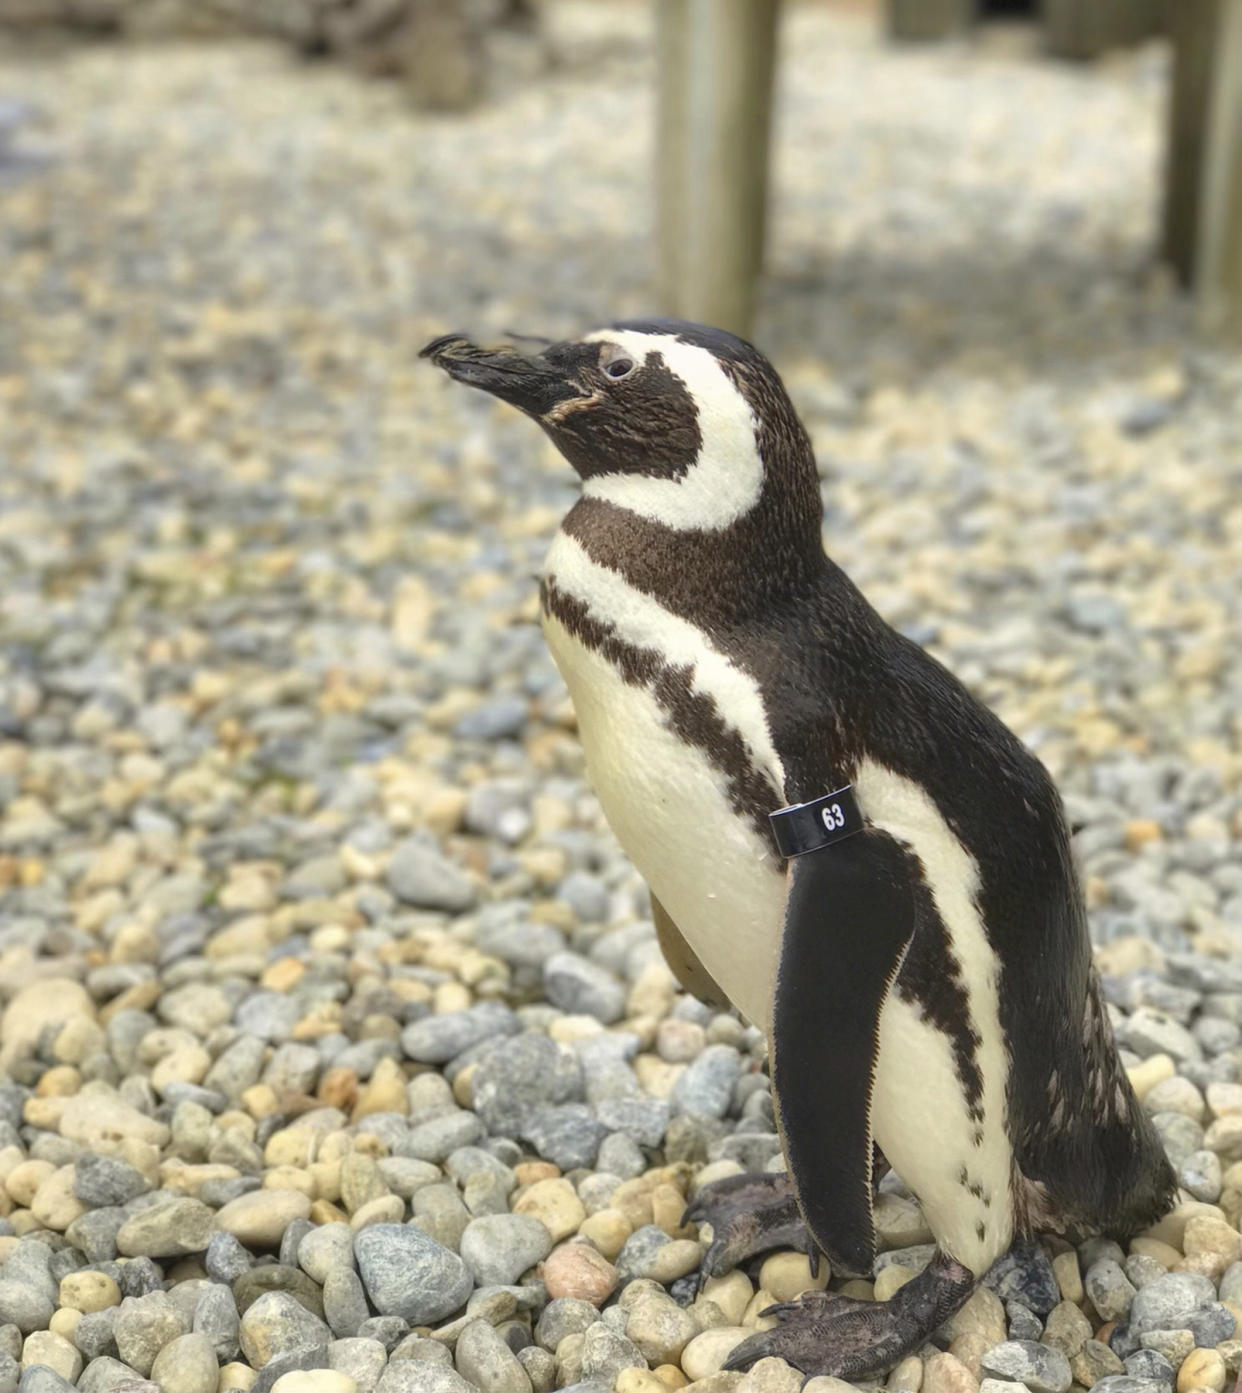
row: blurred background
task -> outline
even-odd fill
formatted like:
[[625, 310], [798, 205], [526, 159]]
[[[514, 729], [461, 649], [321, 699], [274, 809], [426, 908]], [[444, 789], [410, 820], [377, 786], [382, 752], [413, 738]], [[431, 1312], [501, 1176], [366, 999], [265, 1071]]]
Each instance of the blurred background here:
[[[1168, 256], [1175, 62], [1194, 63], [1143, 7], [904, 6], [842, 0], [743, 6], [603, 0], [191, 3], [187, 0], [0, 0], [0, 573], [0, 884], [12, 913], [105, 936], [135, 908], [125, 889], [86, 874], [91, 852], [120, 840], [143, 863], [154, 817], [154, 867], [211, 895], [255, 858], [290, 865], [357, 835], [377, 877], [398, 836], [428, 826], [427, 799], [450, 789], [441, 835], [498, 894], [558, 893], [522, 860], [542, 847], [529, 799], [547, 776], [581, 777], [565, 696], [535, 627], [535, 574], [551, 531], [575, 494], [567, 470], [528, 423], [442, 380], [416, 353], [436, 333], [568, 335], [617, 317], [670, 308], [749, 330], [782, 372], [812, 433], [822, 473], [827, 545], [890, 619], [950, 662], [1047, 761], [1071, 797], [1102, 937], [1129, 930], [1232, 944], [1242, 932], [1241, 558], [1242, 356]], [[472, 788], [499, 780], [523, 814], [450, 814]], [[1233, 6], [1192, 9], [1219, 56]], [[1183, 142], [1203, 167], [1216, 129], [1203, 122]], [[1195, 75], [1224, 92], [1232, 69], [1217, 59]], [[1228, 309], [1228, 276], [1207, 297]]]

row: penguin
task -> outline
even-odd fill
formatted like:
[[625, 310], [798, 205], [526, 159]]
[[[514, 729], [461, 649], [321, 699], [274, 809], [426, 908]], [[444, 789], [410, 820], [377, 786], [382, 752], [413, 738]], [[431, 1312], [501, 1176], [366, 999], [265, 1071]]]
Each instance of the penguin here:
[[787, 1170], [704, 1186], [687, 1215], [713, 1227], [703, 1270], [714, 1273], [807, 1233], [838, 1276], [870, 1276], [875, 1261], [874, 1185], [890, 1165], [919, 1203], [936, 1242], [930, 1263], [886, 1303], [815, 1290], [768, 1310], [778, 1323], [741, 1341], [726, 1366], [737, 1370], [776, 1354], [807, 1375], [875, 1376], [923, 1345], [1010, 1248], [1044, 1232], [1126, 1238], [1153, 1224], [1175, 1201], [1175, 1177], [1121, 1065], [1093, 967], [1084, 906], [1061, 800], [1044, 766], [944, 666], [885, 622], [823, 548], [820, 486], [810, 441], [773, 366], [749, 343], [728, 333], [679, 320], [622, 321], [534, 352], [480, 348], [459, 334], [440, 337], [422, 351], [451, 377], [513, 405], [541, 426], [583, 483], [548, 552], [540, 589], [543, 633], [572, 698], [589, 776], [614, 834], [650, 887], [657, 930], [670, 966], [689, 991], [736, 1007], [767, 1034], [775, 1114]]

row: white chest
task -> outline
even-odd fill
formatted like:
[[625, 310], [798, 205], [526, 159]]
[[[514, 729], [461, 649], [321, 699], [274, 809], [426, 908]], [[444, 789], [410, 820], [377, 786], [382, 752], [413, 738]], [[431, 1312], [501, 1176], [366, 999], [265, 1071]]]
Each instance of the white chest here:
[[669, 729], [666, 714], [648, 688], [627, 682], [609, 659], [579, 641], [556, 619], [545, 615], [544, 631], [575, 706], [590, 779], [611, 827], [626, 852], [718, 984], [752, 1021], [767, 1030], [784, 913], [786, 876], [749, 823], [732, 808], [727, 781], [705, 754]]

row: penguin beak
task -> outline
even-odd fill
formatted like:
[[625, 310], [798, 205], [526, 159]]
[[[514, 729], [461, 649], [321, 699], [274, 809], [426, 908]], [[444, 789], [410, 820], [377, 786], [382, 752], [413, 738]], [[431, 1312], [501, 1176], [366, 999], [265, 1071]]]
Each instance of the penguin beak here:
[[486, 350], [459, 334], [448, 334], [433, 340], [422, 349], [419, 356], [428, 359], [455, 380], [487, 392], [538, 419], [545, 417], [557, 405], [572, 398], [586, 395], [577, 383], [567, 379], [563, 371], [544, 357], [526, 354], [511, 345]]

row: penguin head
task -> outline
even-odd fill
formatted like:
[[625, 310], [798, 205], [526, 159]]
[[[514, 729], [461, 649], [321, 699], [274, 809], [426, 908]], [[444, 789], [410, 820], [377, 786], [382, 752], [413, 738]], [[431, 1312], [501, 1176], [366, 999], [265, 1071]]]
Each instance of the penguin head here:
[[489, 392], [534, 418], [583, 480], [585, 494], [678, 530], [718, 530], [732, 525], [756, 508], [765, 493], [784, 493], [786, 508], [795, 497], [800, 511], [810, 510], [818, 534], [819, 503], [817, 480], [809, 443], [775, 370], [750, 343], [723, 331], [676, 320], [623, 321], [529, 354], [511, 346], [484, 350], [460, 335], [447, 335], [428, 344], [421, 352], [457, 380]]

